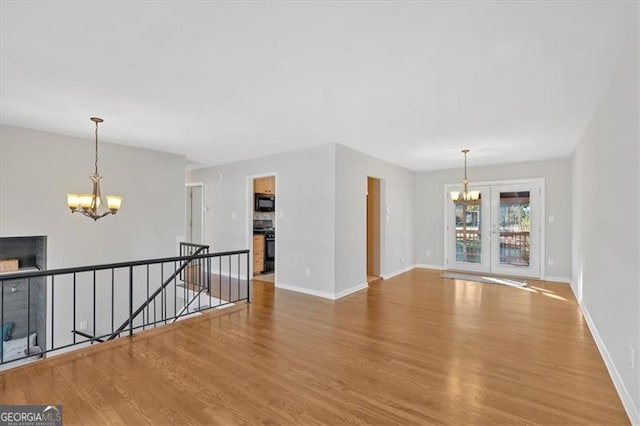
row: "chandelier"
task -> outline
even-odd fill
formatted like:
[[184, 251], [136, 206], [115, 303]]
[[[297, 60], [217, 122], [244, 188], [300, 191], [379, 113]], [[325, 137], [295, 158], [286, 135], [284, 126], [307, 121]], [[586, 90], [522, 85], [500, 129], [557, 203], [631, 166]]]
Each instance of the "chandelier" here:
[[462, 152], [465, 158], [464, 161], [464, 177], [462, 181], [463, 185], [463, 191], [451, 191], [451, 198], [455, 204], [472, 204], [476, 203], [479, 199], [480, 195], [480, 191], [469, 191], [468, 188], [469, 179], [467, 177], [467, 154], [471, 151], [468, 149], [463, 149]]
[[[120, 208], [122, 201], [122, 197], [114, 195], [106, 195], [106, 208], [101, 194], [100, 183], [102, 178], [98, 172], [98, 124], [103, 122], [102, 118], [92, 117], [89, 119], [95, 123], [95, 169], [94, 173], [90, 178], [92, 182], [92, 192], [89, 194], [67, 194], [67, 204], [72, 213], [79, 212], [95, 221], [110, 214], [116, 214]], [[101, 204], [103, 208], [99, 211]]]

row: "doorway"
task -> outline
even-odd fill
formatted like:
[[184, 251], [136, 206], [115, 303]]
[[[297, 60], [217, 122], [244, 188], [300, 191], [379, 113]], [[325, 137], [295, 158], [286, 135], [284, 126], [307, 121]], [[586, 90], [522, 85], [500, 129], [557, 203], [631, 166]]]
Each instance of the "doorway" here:
[[377, 280], [380, 276], [380, 230], [381, 226], [380, 219], [380, 179], [367, 177], [366, 223], [367, 231], [367, 282], [371, 282]]
[[276, 183], [276, 174], [267, 175], [249, 177], [250, 186], [249, 217], [251, 221], [249, 226], [252, 237], [252, 268], [253, 278], [256, 280], [275, 284], [276, 264]]
[[185, 201], [186, 205], [186, 241], [195, 244], [203, 244], [203, 217], [204, 213], [203, 204], [203, 183], [196, 183], [194, 184], [187, 184], [186, 189], [186, 197]]
[[539, 278], [543, 276], [542, 252], [543, 248], [543, 181], [539, 179], [530, 180], [477, 184], [472, 187], [480, 193], [479, 201], [468, 204], [458, 204], [451, 200], [450, 192], [461, 190], [455, 185], [446, 185], [445, 256], [445, 269], [459, 270], [525, 277]]

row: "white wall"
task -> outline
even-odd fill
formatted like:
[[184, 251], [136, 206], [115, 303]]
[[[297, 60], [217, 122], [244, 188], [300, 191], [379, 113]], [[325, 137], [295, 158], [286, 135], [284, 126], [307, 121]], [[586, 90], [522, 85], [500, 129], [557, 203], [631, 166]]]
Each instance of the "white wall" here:
[[336, 293], [340, 294], [360, 284], [366, 283], [366, 197], [368, 176], [381, 179], [381, 197], [382, 201], [381, 218], [381, 274], [386, 277], [414, 265], [414, 173], [408, 170], [375, 158], [341, 145], [336, 145], [336, 274], [335, 279]]
[[[49, 269], [173, 256], [177, 254], [177, 237], [184, 235], [185, 195], [184, 179], [186, 162], [182, 156], [100, 142], [100, 172], [103, 177], [102, 186], [104, 194], [119, 194], [124, 198], [121, 210], [117, 215], [103, 218], [96, 222], [77, 213], [71, 214], [66, 205], [66, 192], [90, 192], [94, 150], [91, 131], [85, 139], [2, 125], [0, 129], [0, 236], [46, 235], [48, 239], [47, 265]], [[70, 342], [72, 325], [72, 276], [56, 278], [55, 316], [55, 346]], [[110, 273], [97, 273], [97, 328], [103, 332], [110, 321]], [[93, 295], [91, 276], [79, 274], [77, 286], [78, 305], [77, 321], [87, 320], [89, 329], [93, 329], [91, 302]], [[128, 272], [120, 270], [116, 272], [116, 323], [120, 323], [128, 311]], [[146, 288], [143, 278], [138, 278], [135, 294], [136, 301], [142, 302]], [[158, 271], [152, 271], [151, 289], [160, 285]]]
[[[293, 289], [328, 298], [334, 298], [366, 283], [366, 198], [367, 176], [382, 178], [385, 203], [391, 207], [390, 222], [384, 222], [381, 252], [382, 273], [389, 274], [413, 264], [413, 173], [385, 162], [336, 144], [322, 146], [240, 162], [190, 171], [187, 175], [188, 182], [205, 182], [205, 204], [209, 209], [205, 214], [205, 243], [210, 244], [215, 251], [249, 248], [250, 226], [248, 215], [252, 215], [253, 208], [250, 197], [249, 176], [276, 173], [276, 215], [277, 219], [276, 240], [276, 286]], [[305, 269], [311, 269], [311, 277], [306, 276]]]
[[[249, 176], [276, 173], [276, 200], [277, 218], [276, 241], [276, 286], [298, 287], [314, 294], [329, 297], [334, 294], [335, 222], [335, 145], [326, 145], [239, 162], [194, 170], [187, 173], [187, 182], [204, 182], [204, 202], [206, 207], [204, 227], [205, 241], [215, 252], [250, 248], [251, 229], [253, 213], [252, 187]], [[306, 277], [305, 269], [311, 269], [311, 277]]]
[[48, 268], [56, 268], [176, 255], [176, 238], [184, 234], [184, 178], [186, 161], [182, 156], [100, 142], [100, 172], [103, 177], [102, 186], [104, 195], [117, 194], [124, 197], [121, 211], [96, 222], [77, 213], [72, 215], [66, 205], [66, 192], [90, 192], [94, 150], [91, 131], [85, 139], [2, 125], [0, 132], [0, 236], [48, 235]]
[[[187, 182], [205, 182], [205, 241], [216, 252], [250, 247], [250, 221], [252, 213], [250, 177], [277, 173], [277, 256], [276, 285], [332, 298], [366, 283], [366, 198], [367, 176], [381, 178], [382, 192], [381, 273], [388, 277], [417, 263], [442, 265], [443, 251], [443, 189], [445, 184], [459, 182], [461, 169], [422, 173], [415, 173], [343, 146], [333, 144], [224, 165], [193, 170], [187, 173]], [[546, 225], [546, 258], [553, 257], [556, 264], [547, 267], [547, 275], [569, 279], [571, 268], [571, 163], [568, 158], [470, 169], [469, 174], [476, 181], [543, 177], [546, 181], [546, 215], [554, 215], [555, 221]], [[311, 278], [305, 275], [306, 268], [311, 269]], [[425, 256], [428, 249], [432, 257]]]
[[[635, 42], [628, 47], [628, 53], [610, 87], [609, 91], [592, 118], [573, 157], [573, 239], [572, 286], [581, 303], [585, 315], [632, 421], [640, 423], [638, 412], [640, 408], [640, 323], [639, 225], [640, 211], [637, 195], [640, 189], [639, 159], [638, 57], [637, 24], [636, 20], [636, 37], [629, 37]], [[628, 345], [635, 348], [635, 370], [630, 367]]]
[[[569, 158], [483, 167], [473, 167], [468, 169], [468, 176], [472, 184], [476, 182], [531, 178], [545, 178], [545, 221], [550, 215], [554, 215], [554, 223], [545, 222], [546, 259], [554, 258], [554, 265], [545, 265], [545, 275], [569, 280], [571, 272], [571, 162]], [[415, 247], [416, 263], [438, 266], [444, 266], [444, 238], [443, 234], [444, 224], [444, 185], [461, 181], [463, 174], [463, 168], [417, 173], [415, 191], [416, 201], [416, 242]], [[426, 256], [428, 250], [431, 256]]]

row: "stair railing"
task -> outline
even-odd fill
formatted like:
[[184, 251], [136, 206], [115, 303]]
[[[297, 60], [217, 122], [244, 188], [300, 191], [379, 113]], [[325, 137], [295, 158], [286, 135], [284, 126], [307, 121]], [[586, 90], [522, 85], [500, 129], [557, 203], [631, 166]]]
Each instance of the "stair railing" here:
[[[0, 365], [44, 356], [72, 348], [112, 340], [124, 334], [131, 336], [137, 332], [173, 322], [179, 318], [193, 314], [187, 307], [197, 300], [206, 299], [205, 306], [198, 306], [198, 312], [240, 302], [250, 302], [249, 250], [208, 253], [209, 247], [190, 243], [180, 243], [180, 256], [59, 269], [0, 274], [0, 324], [13, 324], [12, 340], [28, 336], [28, 349], [16, 357], [0, 351]], [[15, 301], [17, 294], [24, 295], [24, 301]]]
[[[180, 242], [180, 250], [181, 256], [186, 258], [177, 270], [163, 282], [161, 286], [150, 295], [134, 312], [130, 312], [129, 318], [126, 319], [106, 340], [112, 340], [120, 335], [124, 330], [129, 329], [129, 335], [133, 335], [133, 330], [130, 326], [133, 322], [153, 301], [157, 297], [163, 292], [165, 291], [166, 287], [173, 283], [179, 273], [184, 279], [183, 271], [193, 262], [200, 259], [195, 257], [201, 254], [208, 254], [209, 246]], [[133, 300], [133, 287], [130, 286], [130, 300]], [[192, 253], [182, 255], [187, 252], [186, 248], [193, 248]], [[130, 303], [130, 307], [132, 310], [132, 306]]]

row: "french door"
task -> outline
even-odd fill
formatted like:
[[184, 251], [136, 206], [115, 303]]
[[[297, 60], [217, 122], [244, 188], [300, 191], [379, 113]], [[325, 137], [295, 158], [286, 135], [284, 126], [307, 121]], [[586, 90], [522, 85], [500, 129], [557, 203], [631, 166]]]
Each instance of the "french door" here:
[[472, 190], [480, 191], [480, 197], [477, 203], [467, 204], [456, 204], [451, 200], [450, 191], [462, 189], [447, 185], [446, 213], [445, 252], [446, 269], [462, 270], [478, 272], [527, 277], [540, 277], [542, 198], [542, 185], [538, 180], [510, 183], [473, 186]]

